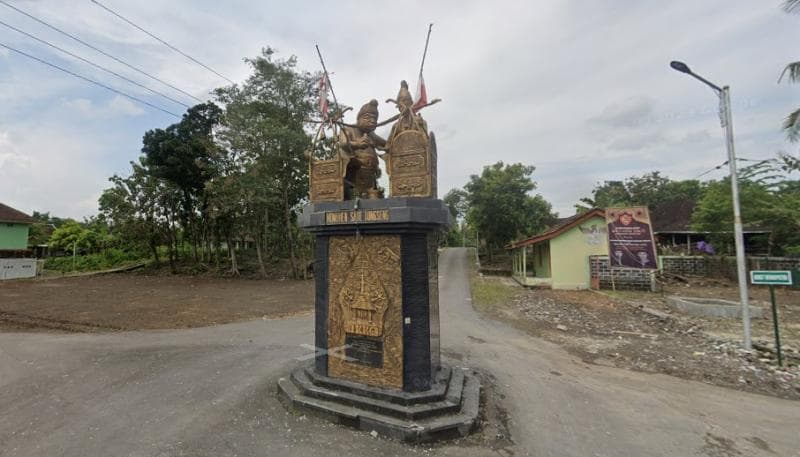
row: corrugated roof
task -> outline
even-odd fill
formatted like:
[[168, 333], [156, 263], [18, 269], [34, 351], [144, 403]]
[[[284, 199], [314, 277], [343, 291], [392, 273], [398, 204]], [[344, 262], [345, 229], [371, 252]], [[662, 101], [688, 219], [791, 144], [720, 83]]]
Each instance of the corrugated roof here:
[[9, 223], [20, 223], [31, 224], [35, 222], [35, 219], [24, 213], [0, 202], [0, 222]]
[[[677, 200], [668, 201], [655, 206], [650, 213], [652, 226], [654, 234], [691, 233], [710, 233], [708, 232], [699, 232], [692, 229], [691, 224], [691, 219], [697, 204], [693, 201], [688, 199], [675, 199]], [[743, 229], [744, 233], [771, 233], [771, 228], [754, 225], [747, 225], [745, 220], [745, 225]], [[727, 228], [716, 233], [720, 233], [731, 230], [728, 226]]]
[[527, 246], [554, 238], [564, 232], [594, 217], [598, 217], [605, 218], [605, 210], [595, 208], [583, 213], [577, 214], [570, 217], [558, 219], [556, 224], [540, 234], [535, 235], [529, 238], [513, 242], [506, 246], [506, 249], [512, 249], [520, 247]]

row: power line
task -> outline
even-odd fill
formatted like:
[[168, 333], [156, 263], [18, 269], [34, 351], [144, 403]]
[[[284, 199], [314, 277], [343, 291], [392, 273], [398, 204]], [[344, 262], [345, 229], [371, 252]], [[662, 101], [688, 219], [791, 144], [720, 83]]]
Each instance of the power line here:
[[190, 106], [163, 93], [157, 91], [115, 72], [91, 61], [51, 43], [26, 32], [4, 22], [0, 20], [0, 24], [28, 37], [60, 51], [72, 57], [80, 60], [86, 63], [135, 85], [167, 99], [175, 103], [183, 106], [189, 108]]
[[95, 0], [91, 0], [92, 2], [108, 12], [151, 37], [171, 49], [187, 58], [211, 72], [224, 79], [233, 85], [235, 83], [231, 80], [210, 67], [172, 45], [148, 31], [116, 12]]
[[94, 46], [38, 18], [8, 3], [4, 0], [0, 0], [0, 3], [34, 20], [59, 33], [68, 37], [121, 64], [148, 77], [189, 97], [203, 104], [203, 100], [200, 99], [142, 70], [129, 64], [126, 62], [106, 52], [101, 50]]
[[693, 179], [695, 179], [699, 178], [716, 170], [718, 170], [722, 168], [727, 165], [728, 165], [729, 161], [726, 160], [726, 161], [721, 164], [714, 167], [698, 175]]
[[78, 78], [96, 85], [140, 103], [181, 119], [181, 116], [165, 109], [134, 96], [91, 79], [54, 64], [2, 43], [0, 43], [0, 46], [54, 68]]

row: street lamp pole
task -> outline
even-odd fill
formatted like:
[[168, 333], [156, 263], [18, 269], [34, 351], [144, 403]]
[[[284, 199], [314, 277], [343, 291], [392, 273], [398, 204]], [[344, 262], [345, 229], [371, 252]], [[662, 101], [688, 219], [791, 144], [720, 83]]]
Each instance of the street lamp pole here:
[[737, 276], [739, 287], [740, 302], [742, 307], [742, 318], [744, 330], [744, 339], [743, 343], [744, 349], [750, 351], [752, 347], [751, 340], [751, 329], [749, 309], [749, 302], [744, 244], [738, 181], [734, 144], [729, 85], [721, 88], [702, 77], [692, 72], [684, 62], [672, 61], [669, 65], [677, 71], [688, 74], [714, 89], [720, 99], [722, 104], [724, 124], [726, 136], [726, 145], [729, 165], [734, 217], [734, 230], [737, 266]]

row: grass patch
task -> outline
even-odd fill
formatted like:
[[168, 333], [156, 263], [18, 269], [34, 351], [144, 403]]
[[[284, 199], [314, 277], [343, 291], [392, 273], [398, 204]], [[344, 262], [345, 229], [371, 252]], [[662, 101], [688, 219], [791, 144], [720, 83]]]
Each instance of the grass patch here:
[[472, 302], [477, 306], [484, 309], [492, 308], [498, 305], [506, 304], [515, 297], [518, 291], [514, 287], [504, 283], [501, 278], [489, 277], [478, 277], [476, 274], [471, 284]]
[[470, 287], [473, 307], [486, 311], [507, 303], [515, 297], [519, 292], [517, 288], [506, 283], [504, 279], [499, 277], [481, 276], [477, 270], [477, 266], [475, 262], [471, 262]]

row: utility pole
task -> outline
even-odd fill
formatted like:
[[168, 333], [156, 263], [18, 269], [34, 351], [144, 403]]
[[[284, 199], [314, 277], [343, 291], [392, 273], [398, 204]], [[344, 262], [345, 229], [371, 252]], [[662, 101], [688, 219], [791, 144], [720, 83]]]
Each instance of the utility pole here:
[[751, 329], [745, 252], [740, 204], [739, 188], [734, 144], [729, 86], [720, 87], [699, 75], [695, 74], [685, 63], [678, 61], [671, 61], [670, 66], [675, 70], [687, 74], [702, 82], [713, 89], [719, 98], [722, 110], [721, 117], [726, 136], [726, 146], [730, 171], [734, 220], [734, 230], [737, 265], [737, 275], [744, 331], [743, 348], [748, 351], [752, 350], [751, 337]]
[[730, 175], [734, 217], [734, 230], [737, 264], [737, 277], [739, 284], [740, 301], [742, 306], [742, 316], [744, 331], [744, 349], [748, 351], [752, 349], [748, 290], [747, 283], [746, 262], [741, 213], [738, 178], [734, 145], [729, 86], [723, 86], [720, 96], [723, 104], [727, 151], [730, 170]]

